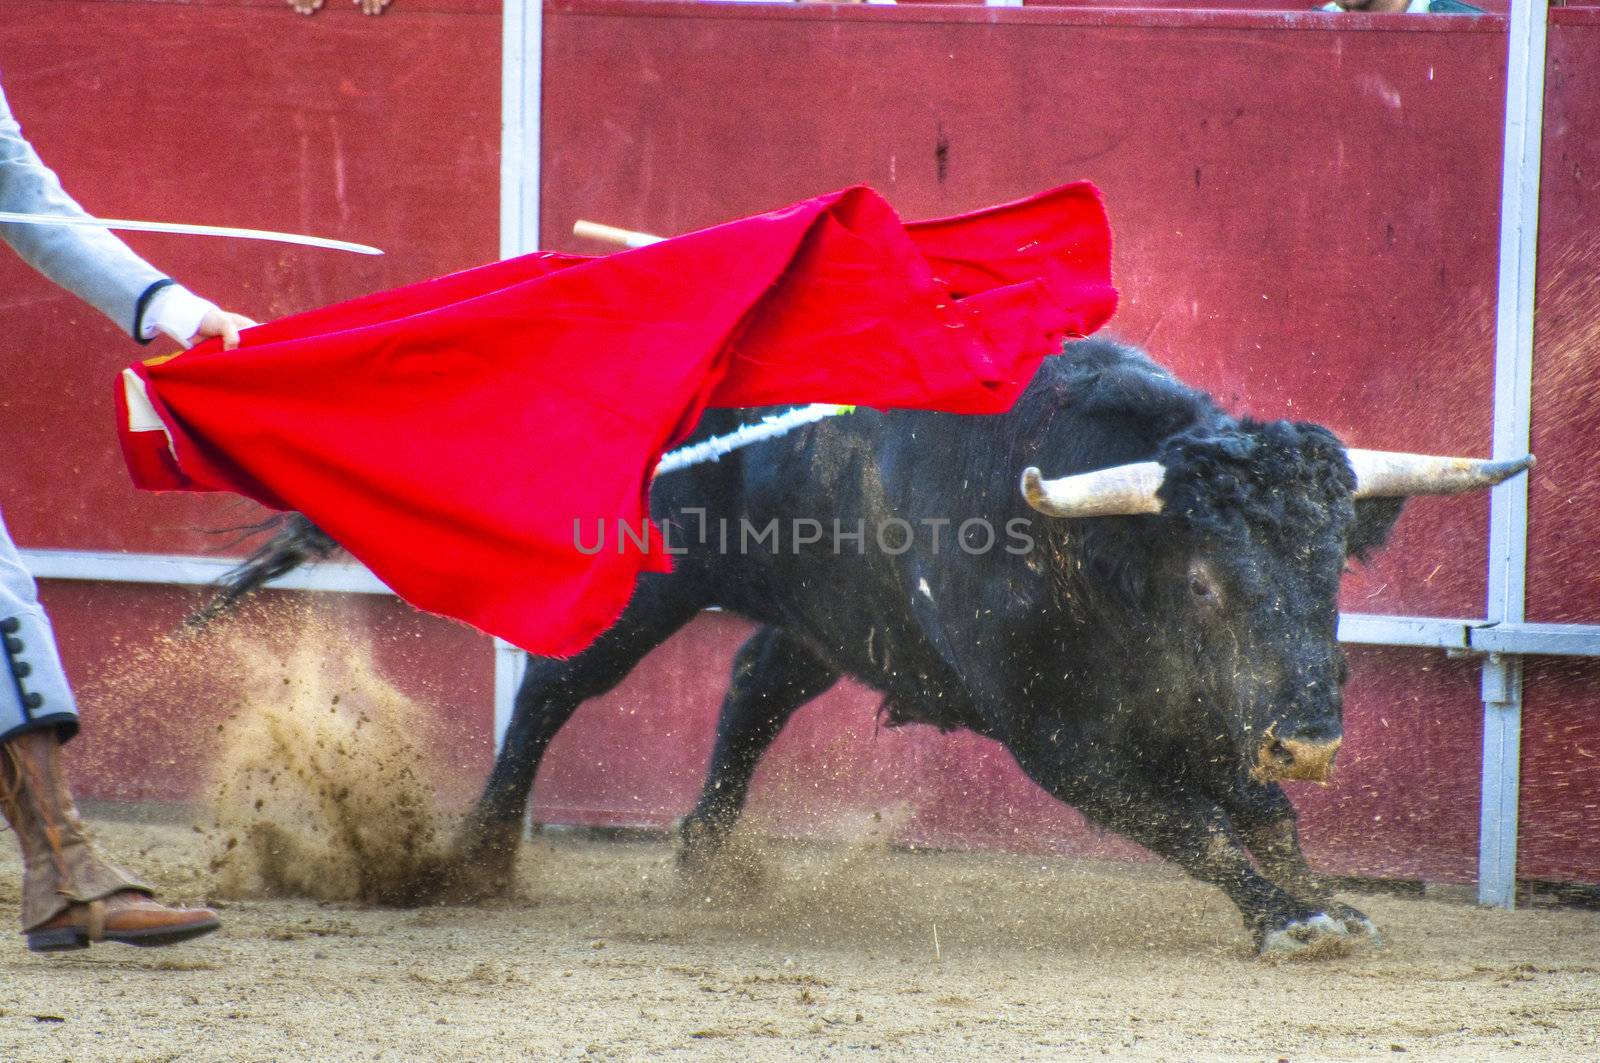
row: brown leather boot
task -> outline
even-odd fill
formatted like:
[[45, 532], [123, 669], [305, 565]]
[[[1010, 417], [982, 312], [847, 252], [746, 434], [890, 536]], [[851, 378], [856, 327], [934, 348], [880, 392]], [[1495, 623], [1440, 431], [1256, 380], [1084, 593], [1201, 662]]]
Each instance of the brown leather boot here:
[[52, 731], [28, 732], [0, 745], [0, 803], [21, 844], [24, 861], [22, 927], [31, 951], [53, 951], [83, 948], [95, 941], [107, 940], [145, 946], [168, 945], [210, 932], [221, 926], [215, 912], [208, 909], [174, 909], [153, 901], [149, 887], [99, 858], [86, 837], [63, 771], [60, 741]]

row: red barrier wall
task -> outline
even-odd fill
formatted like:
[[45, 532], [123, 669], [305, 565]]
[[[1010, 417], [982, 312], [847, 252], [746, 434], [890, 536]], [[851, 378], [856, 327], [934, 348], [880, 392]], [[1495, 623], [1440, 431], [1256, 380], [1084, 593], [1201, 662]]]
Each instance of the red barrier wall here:
[[[377, 20], [340, 8], [306, 20], [275, 0], [212, 3], [41, 1], [9, 5], [0, 21], [0, 78], [27, 135], [83, 205], [106, 216], [186, 220], [351, 237], [386, 249], [381, 259], [263, 243], [128, 233], [135, 249], [200, 293], [257, 318], [274, 317], [492, 260], [498, 245], [500, 11], [490, 0], [414, 3]], [[140, 493], [129, 486], [112, 428], [112, 383], [128, 361], [164, 351], [163, 340], [145, 349], [7, 253], [0, 253], [0, 288], [6, 298], [0, 447], [8, 456], [0, 503], [16, 541], [23, 546], [205, 554], [235, 537], [207, 533], [260, 519], [260, 508], [236, 498]], [[85, 735], [69, 747], [83, 795], [170, 799], [192, 794], [211, 759], [210, 744], [230, 694], [205, 685], [206, 662], [147, 657], [195, 597], [178, 589], [52, 581], [43, 588], [83, 707]], [[391, 601], [352, 596], [342, 606], [353, 624], [370, 626], [390, 675], [450, 723], [440, 731], [441, 755], [474, 788], [492, 752], [492, 649], [487, 638]], [[154, 703], [134, 704], [106, 682], [138, 660], [184, 673], [160, 688]]]
[[[592, 251], [566, 235], [578, 216], [670, 234], [865, 180], [911, 217], [948, 213], [1083, 176], [1103, 186], [1117, 227], [1116, 270], [1125, 301], [1113, 328], [1241, 410], [1322, 420], [1357, 445], [1486, 454], [1490, 427], [1505, 20], [1174, 11], [753, 6], [563, 0], [546, 8], [543, 225], [547, 246]], [[376, 20], [335, 8], [303, 20], [273, 0], [113, 3], [42, 0], [0, 27], [0, 74], [29, 134], [92, 210], [321, 232], [376, 243], [391, 252], [377, 261], [273, 246], [133, 236], [135, 245], [197, 289], [264, 318], [480, 262], [495, 256], [500, 18], [491, 0], [404, 0]], [[12, 259], [0, 255], [0, 286], [15, 296], [4, 343], [13, 353], [0, 441], [14, 456], [0, 502], [23, 545], [199, 552], [214, 540], [192, 529], [238, 524], [253, 512], [216, 499], [136, 496], [126, 485], [109, 426], [111, 374], [139, 351]], [[1421, 651], [1355, 650], [1342, 772], [1335, 787], [1299, 794], [1309, 845], [1324, 866], [1362, 873], [1467, 880], [1475, 867], [1480, 714], [1476, 665]], [[868, 810], [888, 810], [908, 841], [1123, 853], [1023, 779], [1000, 748], [972, 736], [875, 729], [872, 696], [846, 684], [798, 715], [758, 775], [753, 812], [777, 830], [833, 829]], [[1593, 505], [1583, 339], [1591, 325], [1593, 213], [1597, 25], [1592, 11], [1563, 10], [1552, 27], [1535, 439], [1534, 556], [1561, 559], [1529, 584], [1536, 619], [1593, 619], [1590, 560], [1576, 537]], [[698, 785], [730, 653], [749, 628], [729, 616], [706, 616], [653, 656], [614, 695], [585, 707], [556, 743], [536, 793], [539, 819], [662, 824], [685, 809]], [[1529, 674], [1523, 874], [1600, 882], [1600, 844], [1570, 828], [1594, 820], [1594, 787], [1571, 786], [1571, 747], [1596, 735], [1585, 669], [1537, 667]], [[1475, 497], [1415, 503], [1387, 552], [1347, 581], [1344, 608], [1365, 613], [1481, 615], [1487, 502]], [[394, 635], [389, 667], [450, 719], [449, 758], [480, 768], [486, 759], [491, 661], [487, 641], [393, 603], [362, 602], [362, 622]], [[46, 588], [74, 675], [89, 685], [115, 651], [176, 619], [184, 592], [59, 583]], [[75, 743], [93, 793], [174, 797], [189, 790], [206, 750], [174, 740], [190, 706], [149, 706], [151, 728]], [[92, 729], [122, 709], [85, 702]], [[205, 149], [211, 124], [230, 134]]]
[[1548, 103], [1544, 136], [1534, 376], [1533, 445], [1541, 463], [1538, 478], [1530, 484], [1530, 555], [1538, 560], [1531, 568], [1528, 589], [1529, 620], [1600, 623], [1600, 553], [1584, 542], [1600, 521], [1600, 477], [1594, 472], [1595, 441], [1600, 438], [1600, 381], [1594, 369], [1600, 345], [1600, 225], [1595, 206], [1600, 173], [1600, 8], [1561, 10], [1550, 28], [1547, 80]]
[[[1600, 216], [1594, 208], [1600, 187], [1600, 6], [1554, 10], [1549, 31], [1533, 381], [1532, 446], [1540, 461], [1539, 474], [1530, 483], [1528, 618], [1534, 621], [1600, 623], [1600, 555], [1591, 540], [1600, 523], [1600, 476], [1595, 473], [1600, 423]], [[1555, 881], [1600, 882], [1600, 714], [1596, 708], [1596, 662], [1547, 660], [1531, 663], [1525, 677], [1519, 875]]]
[[[258, 319], [271, 318], [492, 260], [498, 247], [499, 6], [479, 2], [476, 13], [435, 13], [414, 9], [376, 19], [340, 10], [307, 20], [279, 3], [74, 2], [39, 0], [0, 19], [0, 78], [27, 136], [84, 207], [105, 216], [186, 220], [351, 237], [387, 250], [378, 258], [259, 242], [127, 233], [130, 245], [198, 292]], [[16, 541], [29, 546], [199, 553], [215, 548], [216, 540], [195, 530], [237, 524], [257, 513], [234, 500], [130, 491], [111, 424], [114, 373], [133, 359], [163, 352], [164, 339], [140, 350], [102, 318], [7, 254], [0, 255], [0, 287], [27, 308], [5, 317], [8, 415], [0, 425], [9, 471], [0, 500]], [[72, 471], [71, 491], [62, 489], [62, 470]]]

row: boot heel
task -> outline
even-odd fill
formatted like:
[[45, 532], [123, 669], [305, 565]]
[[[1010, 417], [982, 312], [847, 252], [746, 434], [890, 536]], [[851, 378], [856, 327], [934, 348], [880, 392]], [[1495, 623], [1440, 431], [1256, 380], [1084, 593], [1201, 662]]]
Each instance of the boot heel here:
[[28, 950], [36, 952], [46, 952], [69, 951], [87, 948], [89, 944], [87, 933], [82, 928], [70, 927], [36, 930], [26, 934], [26, 942]]

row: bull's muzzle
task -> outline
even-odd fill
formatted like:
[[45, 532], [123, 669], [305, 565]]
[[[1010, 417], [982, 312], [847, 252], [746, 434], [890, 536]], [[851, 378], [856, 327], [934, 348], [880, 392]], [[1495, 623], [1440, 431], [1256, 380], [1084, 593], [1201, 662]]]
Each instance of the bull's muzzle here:
[[1342, 742], [1341, 738], [1320, 742], [1303, 741], [1292, 738], [1279, 738], [1268, 733], [1259, 745], [1256, 761], [1251, 773], [1253, 778], [1263, 783], [1290, 780], [1326, 783], [1332, 774], [1336, 754]]

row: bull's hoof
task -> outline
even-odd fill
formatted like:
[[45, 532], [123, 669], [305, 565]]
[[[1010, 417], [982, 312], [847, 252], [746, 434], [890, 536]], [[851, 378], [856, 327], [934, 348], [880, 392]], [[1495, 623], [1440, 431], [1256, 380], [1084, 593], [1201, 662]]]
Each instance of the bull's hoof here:
[[686, 818], [680, 824], [678, 830], [680, 843], [676, 857], [678, 869], [681, 874], [696, 878], [712, 878], [717, 876], [722, 869], [726, 838], [725, 832], [717, 831], [702, 822]]
[[1375, 925], [1367, 915], [1351, 906], [1335, 902], [1325, 905], [1323, 911], [1331, 918], [1341, 923], [1355, 945], [1377, 946], [1382, 944], [1382, 939]]
[[748, 841], [687, 817], [679, 826], [680, 845], [677, 855], [677, 866], [692, 888], [704, 892], [708, 899], [731, 902], [759, 894], [765, 883], [765, 866], [760, 854]]
[[1265, 927], [1259, 937], [1259, 955], [1264, 959], [1317, 959], [1347, 955], [1353, 950], [1356, 940], [1344, 922], [1323, 911], [1319, 911], [1294, 917], [1278, 925]]
[[440, 878], [429, 902], [449, 906], [471, 905], [509, 896], [513, 892], [514, 878], [509, 869], [462, 864], [452, 868]]
[[700, 846], [693, 846], [685, 843], [680, 845], [676, 855], [677, 868], [680, 874], [695, 878], [704, 878], [713, 875], [719, 852]]
[[516, 860], [521, 838], [521, 823], [508, 826], [470, 826], [458, 837], [434, 882], [428, 903], [446, 905], [469, 905], [508, 896], [515, 892], [516, 876]]

